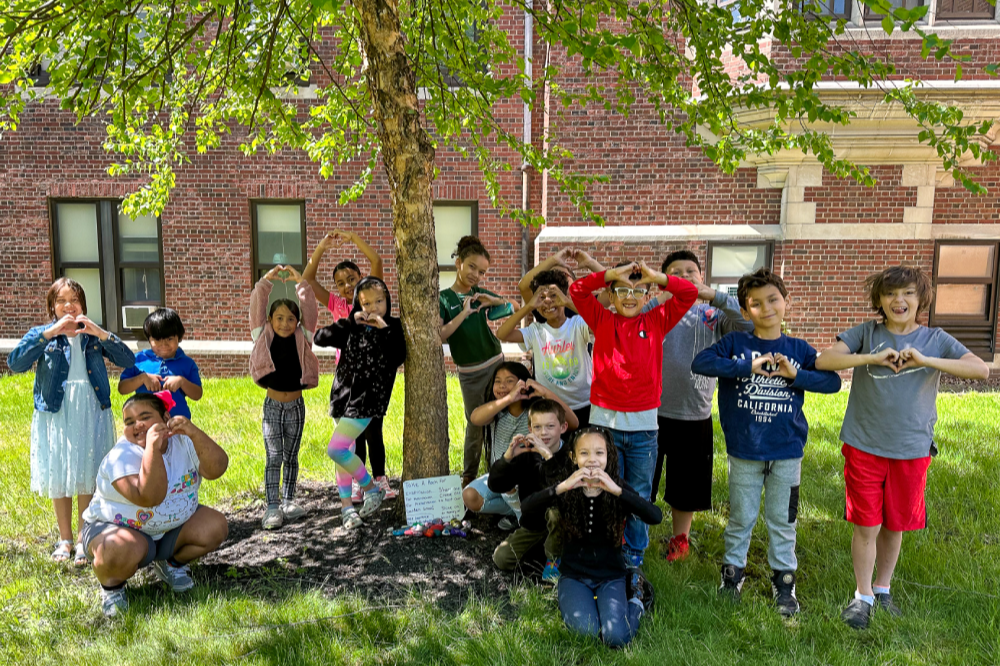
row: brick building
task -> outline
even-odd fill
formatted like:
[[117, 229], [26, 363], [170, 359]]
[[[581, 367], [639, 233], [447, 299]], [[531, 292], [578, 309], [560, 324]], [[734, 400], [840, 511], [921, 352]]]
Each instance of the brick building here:
[[[606, 262], [637, 258], [658, 263], [672, 248], [689, 247], [701, 257], [708, 281], [723, 288], [734, 284], [740, 273], [765, 264], [782, 273], [794, 297], [787, 321], [791, 331], [821, 349], [832, 343], [835, 333], [871, 316], [860, 289], [864, 276], [893, 262], [916, 262], [934, 275], [939, 296], [929, 321], [951, 331], [1000, 370], [996, 350], [997, 294], [1000, 254], [1000, 165], [973, 167], [989, 194], [973, 196], [941, 171], [934, 151], [916, 142], [918, 128], [898, 110], [880, 103], [881, 95], [832, 80], [820, 84], [826, 94], [859, 111], [857, 121], [834, 132], [837, 152], [872, 167], [879, 184], [871, 189], [835, 177], [799, 153], [758, 158], [729, 176], [658, 123], [652, 109], [639, 106], [627, 119], [599, 107], [527, 111], [519, 99], [498, 104], [494, 112], [508, 128], [540, 144], [546, 126], [575, 156], [573, 168], [610, 177], [590, 189], [590, 197], [608, 223], [603, 229], [582, 224], [568, 197], [550, 185], [545, 174], [512, 172], [501, 175], [504, 196], [511, 202], [526, 200], [547, 219], [545, 228], [525, 231], [492, 208], [474, 163], [439, 150], [440, 175], [434, 184], [440, 264], [445, 271], [458, 236], [476, 232], [494, 256], [487, 286], [512, 298], [524, 268], [562, 246], [581, 247]], [[183, 346], [209, 376], [245, 373], [250, 346], [247, 307], [252, 282], [273, 262], [303, 265], [322, 235], [335, 227], [355, 230], [383, 255], [390, 289], [396, 282], [387, 182], [380, 170], [359, 202], [339, 207], [337, 195], [354, 181], [347, 168], [325, 181], [305, 155], [293, 152], [247, 158], [238, 149], [238, 131], [220, 149], [198, 156], [177, 172], [177, 184], [162, 217], [132, 220], [117, 212], [117, 204], [138, 182], [107, 175], [102, 122], [92, 119], [78, 125], [51, 100], [27, 107], [17, 131], [0, 137], [0, 280], [0, 351], [8, 351], [28, 328], [44, 321], [44, 292], [55, 276], [68, 274], [85, 284], [92, 318], [133, 340], [147, 307], [162, 304], [178, 309], [189, 331]], [[1000, 53], [1000, 29], [992, 7], [981, 0], [932, 0], [925, 27], [955, 41], [953, 50], [969, 55], [962, 80], [954, 82], [953, 65], [919, 58], [919, 41], [896, 33], [887, 37], [858, 4], [836, 0], [829, 10], [851, 20], [844, 39], [877, 53], [891, 54], [900, 69], [899, 80], [918, 76], [927, 82], [921, 94], [962, 106], [969, 121], [1000, 118], [1000, 85], [982, 69]], [[507, 20], [512, 42], [531, 45], [533, 61], [541, 63], [545, 48], [520, 14], [512, 11]], [[582, 75], [555, 50], [547, 56], [562, 67], [562, 87], [583, 86]], [[320, 280], [332, 284], [332, 255], [320, 270]], [[765, 45], [779, 61], [792, 62], [776, 46]], [[300, 104], [307, 106], [315, 89], [302, 88]], [[750, 113], [739, 120], [752, 123], [768, 120]], [[353, 250], [342, 257], [368, 264]], [[333, 359], [320, 355], [326, 370]]]

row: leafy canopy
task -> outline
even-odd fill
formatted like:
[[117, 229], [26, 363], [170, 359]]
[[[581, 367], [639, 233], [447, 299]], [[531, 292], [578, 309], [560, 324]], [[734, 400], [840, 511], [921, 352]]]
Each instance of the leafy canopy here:
[[[704, 151], [723, 171], [732, 172], [746, 156], [796, 149], [813, 155], [831, 172], [873, 184], [867, 168], [836, 157], [829, 134], [812, 128], [816, 123], [848, 125], [854, 112], [823, 99], [816, 83], [835, 77], [881, 93], [883, 101], [899, 104], [920, 126], [919, 140], [935, 148], [943, 165], [971, 190], [984, 191], [959, 165], [964, 155], [993, 160], [981, 141], [992, 125], [963, 123], [962, 110], [920, 98], [918, 82], [886, 85], [899, 77], [893, 63], [845, 38], [846, 21], [820, 18], [817, 0], [800, 5], [769, 0], [739, 0], [735, 10], [693, 0], [549, 0], [548, 6], [514, 0], [509, 5], [481, 0], [400, 0], [398, 6], [406, 49], [421, 101], [422, 122], [440, 145], [477, 160], [492, 204], [523, 223], [540, 223], [537, 213], [521, 211], [501, 196], [500, 177], [519, 162], [550, 173], [588, 221], [603, 222], [586, 198], [588, 184], [603, 177], [573, 172], [571, 155], [553, 134], [545, 146], [523, 143], [519, 124], [497, 118], [494, 103], [503, 99], [521, 100], [535, 109], [542, 101], [546, 81], [553, 108], [593, 104], [628, 116], [638, 104], [650, 104], [661, 122]], [[48, 0], [10, 0], [0, 15], [0, 129], [15, 130], [26, 104], [49, 96], [80, 118], [99, 115], [107, 124], [105, 148], [116, 156], [110, 173], [146, 175], [148, 184], [125, 201], [126, 213], [161, 211], [180, 167], [191, 154], [219, 147], [225, 135], [233, 134], [246, 154], [292, 148], [304, 150], [326, 177], [349, 164], [356, 183], [339, 194], [342, 203], [359, 197], [370, 181], [380, 155], [380, 135], [371, 113], [373, 80], [359, 38], [361, 12], [345, 0]], [[927, 7], [893, 8], [887, 0], [865, 0], [872, 9], [883, 14], [882, 29], [918, 32], [923, 58], [951, 59], [960, 79], [962, 59], [951, 52], [951, 43], [918, 27]], [[528, 12], [542, 41], [564, 57], [547, 60], [537, 51], [530, 78], [516, 42], [504, 27]], [[737, 122], [740, 110], [766, 110], [767, 123], [750, 127]], [[560, 75], [566, 66], [583, 67], [582, 83], [570, 86]], [[315, 85], [315, 100], [298, 97], [299, 83]], [[739, 74], [726, 73], [731, 56], [743, 61]], [[39, 64], [48, 75], [47, 86], [37, 79]]]

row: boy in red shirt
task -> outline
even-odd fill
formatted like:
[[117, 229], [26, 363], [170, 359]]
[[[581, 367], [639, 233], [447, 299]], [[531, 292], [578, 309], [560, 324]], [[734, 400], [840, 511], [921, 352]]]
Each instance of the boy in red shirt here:
[[[595, 273], [573, 283], [569, 291], [575, 308], [594, 332], [594, 378], [591, 388], [591, 424], [609, 429], [620, 455], [623, 479], [643, 498], [649, 500], [657, 455], [657, 409], [660, 405], [663, 338], [697, 300], [698, 290], [688, 281], [658, 272], [641, 262], [625, 264], [601, 273]], [[648, 526], [633, 515], [626, 524], [624, 552], [629, 566], [640, 567], [648, 541]], [[651, 283], [666, 289], [673, 296], [661, 305], [643, 314]], [[615, 312], [605, 309], [592, 294], [607, 284]]]

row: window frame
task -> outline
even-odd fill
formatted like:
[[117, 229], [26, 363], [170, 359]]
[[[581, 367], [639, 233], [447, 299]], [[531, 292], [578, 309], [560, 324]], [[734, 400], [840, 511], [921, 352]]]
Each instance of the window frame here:
[[[479, 200], [452, 200], [448, 199], [436, 200], [432, 201], [432, 216], [434, 206], [467, 206], [471, 207], [471, 222], [469, 235], [478, 236]], [[453, 261], [451, 264], [438, 264], [439, 275], [441, 271], [455, 271], [455, 265]], [[437, 239], [435, 235], [435, 245], [437, 245]], [[437, 229], [435, 222], [435, 234]]]
[[288, 264], [295, 267], [300, 273], [304, 271], [305, 266], [308, 262], [307, 245], [306, 203], [305, 199], [259, 198], [249, 199], [251, 223], [251, 267], [250, 274], [251, 278], [250, 287], [253, 288], [262, 275], [273, 267], [274, 263], [258, 264], [258, 231], [257, 206], [261, 204], [268, 205], [290, 205], [297, 204], [300, 208], [301, 251], [302, 262], [298, 264]]
[[718, 284], [735, 284], [741, 276], [722, 276], [722, 281], [712, 274], [712, 263], [713, 249], [717, 247], [760, 246], [765, 246], [765, 265], [769, 270], [773, 269], [774, 249], [774, 240], [709, 240], [706, 246], [705, 285]]
[[[934, 0], [935, 4], [935, 21], [949, 22], [954, 21], [986, 22], [996, 20], [996, 7], [986, 3], [993, 11], [988, 15], [978, 15], [970, 13], [958, 13], [950, 14], [941, 11], [941, 0]], [[952, 0], [952, 7], [954, 7], [954, 0]]]
[[799, 4], [799, 8], [802, 13], [805, 13], [806, 5], [816, 3], [830, 10], [830, 13], [823, 13], [809, 12], [809, 15], [815, 17], [832, 21], [845, 20], [849, 24], [853, 21], [855, 0], [845, 0], [845, 13], [839, 14], [833, 12], [831, 4], [833, 0], [802, 0]]
[[[883, 14], [876, 13], [867, 5], [861, 4], [862, 10], [861, 14], [864, 20], [869, 21], [881, 21], [885, 15]], [[931, 9], [932, 0], [917, 0], [919, 4], [915, 6], [928, 6], [928, 13]], [[926, 15], [923, 20], [926, 21]], [[849, 2], [852, 0], [844, 0]]]
[[[101, 311], [102, 327], [124, 339], [133, 340], [141, 338], [133, 329], [124, 328], [121, 309], [125, 305], [148, 305], [165, 306], [165, 282], [162, 220], [161, 216], [156, 216], [159, 253], [158, 265], [148, 262], [120, 262], [120, 242], [118, 217], [122, 200], [97, 197], [54, 197], [48, 199], [49, 219], [50, 256], [52, 274], [56, 280], [64, 276], [64, 270], [68, 268], [97, 269], [99, 274], [101, 295]], [[59, 255], [59, 229], [58, 206], [64, 204], [92, 203], [97, 209], [97, 237], [99, 258], [97, 262], [64, 262]], [[122, 268], [151, 268], [158, 267], [160, 280], [160, 301], [133, 301], [125, 302], [122, 275]], [[105, 259], [110, 242], [111, 270], [115, 283], [109, 287], [107, 277], [109, 268]], [[105, 231], [105, 222], [111, 227], [111, 239], [107, 238]], [[88, 311], [94, 306], [92, 301], [88, 305]]]
[[[121, 257], [121, 238], [119, 220], [121, 214], [120, 207], [112, 207], [112, 218], [111, 222], [113, 233], [115, 272], [116, 279], [117, 301], [116, 313], [118, 321], [119, 330], [125, 330], [121, 308], [127, 306], [155, 305], [163, 308], [165, 302], [165, 280], [162, 229], [162, 221], [160, 216], [156, 216], [157, 226], [157, 241], [159, 249], [159, 262], [138, 262], [134, 261], [122, 262]], [[122, 273], [124, 268], [138, 268], [142, 269], [155, 268], [159, 271], [160, 292], [161, 296], [159, 302], [148, 300], [125, 301], [124, 280]]]
[[[996, 339], [998, 308], [998, 295], [1000, 295], [1000, 240], [974, 239], [963, 240], [959, 239], [935, 240], [931, 279], [935, 292], [935, 298], [931, 305], [929, 314], [929, 326], [941, 328], [956, 338], [968, 333], [980, 332], [988, 328], [990, 334], [989, 355], [972, 351], [985, 360], [992, 361], [996, 350]], [[940, 250], [944, 246], [993, 246], [993, 273], [991, 279], [981, 278], [958, 278], [946, 277], [942, 280], [939, 276]], [[936, 295], [937, 287], [942, 284], [987, 284], [992, 291], [987, 298], [987, 312], [985, 317], [968, 315], [952, 315], [938, 316], [936, 312], [937, 300]]]

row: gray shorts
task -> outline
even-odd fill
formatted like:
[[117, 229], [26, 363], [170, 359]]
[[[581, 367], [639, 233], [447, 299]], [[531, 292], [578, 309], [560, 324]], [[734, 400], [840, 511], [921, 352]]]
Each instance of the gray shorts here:
[[139, 534], [145, 538], [148, 546], [146, 555], [137, 567], [142, 568], [151, 564], [156, 560], [166, 560], [174, 554], [176, 543], [183, 526], [179, 526], [163, 534], [159, 540], [155, 540], [150, 536], [133, 528], [106, 522], [85, 522], [81, 534], [81, 540], [89, 561], [93, 559], [90, 549], [91, 542], [99, 535], [113, 528], [128, 530]]

